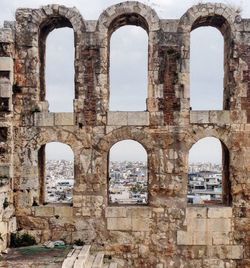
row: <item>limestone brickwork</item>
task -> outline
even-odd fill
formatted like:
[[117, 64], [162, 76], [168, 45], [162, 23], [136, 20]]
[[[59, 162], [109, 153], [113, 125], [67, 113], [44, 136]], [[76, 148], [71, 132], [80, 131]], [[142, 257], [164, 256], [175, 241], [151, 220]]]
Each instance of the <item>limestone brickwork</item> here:
[[0, 205], [0, 251], [4, 250], [7, 247], [10, 240], [10, 233], [16, 231], [16, 220], [13, 199], [13, 183], [14, 179], [13, 170], [13, 145], [14, 147], [13, 138], [14, 138], [13, 131], [13, 119], [12, 91], [14, 84], [14, 36], [12, 30], [9, 28], [4, 28], [0, 30], [0, 103]]
[[[0, 120], [0, 177], [5, 183], [0, 188], [0, 204], [7, 198], [10, 205], [5, 209], [0, 205], [0, 232], [4, 238], [4, 243], [0, 241], [0, 249], [7, 246], [8, 234], [16, 229], [29, 232], [40, 242], [53, 239], [63, 239], [69, 243], [79, 238], [112, 256], [122, 267], [189, 268], [201, 267], [244, 268], [250, 267], [250, 95], [250, 19], [243, 18], [234, 10], [222, 4], [199, 4], [190, 8], [180, 19], [160, 19], [153, 9], [139, 2], [124, 2], [105, 9], [96, 22], [85, 20], [76, 9], [58, 5], [45, 6], [38, 9], [17, 9], [15, 22], [6, 22], [0, 30], [0, 99], [1, 103]], [[143, 112], [109, 112], [109, 38], [115, 30], [123, 25], [137, 25], [146, 30], [149, 38], [148, 67], [148, 85], [147, 110]], [[191, 111], [189, 91], [190, 32], [200, 26], [213, 26], [220, 30], [225, 42], [225, 57], [224, 102], [222, 111]], [[108, 153], [113, 144], [124, 139], [132, 139], [142, 144], [148, 153], [149, 193], [149, 203], [145, 206], [111, 206], [108, 202], [107, 187]], [[69, 27], [75, 32], [75, 95], [73, 113], [50, 113], [46, 96], [45, 65], [46, 37], [54, 28]], [[223, 186], [223, 205], [215, 207], [191, 207], [187, 205], [188, 156], [190, 147], [200, 139], [209, 136], [218, 138], [223, 144], [224, 179]], [[53, 141], [63, 142], [72, 148], [75, 158], [75, 181], [72, 205], [66, 204], [44, 204], [44, 145]], [[34, 201], [40, 205], [33, 206]]]

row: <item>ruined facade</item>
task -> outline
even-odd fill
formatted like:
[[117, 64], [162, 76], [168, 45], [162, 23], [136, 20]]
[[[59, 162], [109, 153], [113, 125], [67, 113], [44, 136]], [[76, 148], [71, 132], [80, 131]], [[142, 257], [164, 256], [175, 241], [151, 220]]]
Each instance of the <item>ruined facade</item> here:
[[[126, 2], [109, 7], [103, 12], [97, 21], [85, 21], [76, 9], [54, 4], [37, 9], [17, 9], [15, 22], [5, 22], [0, 31], [0, 146], [1, 153], [0, 174], [1, 179], [0, 196], [0, 212], [1, 250], [7, 246], [10, 232], [24, 230], [35, 236], [39, 243], [51, 239], [63, 239], [70, 243], [79, 238], [112, 256], [124, 267], [225, 267], [250, 267], [250, 19], [243, 19], [237, 12], [222, 4], [201, 4], [191, 7], [179, 20], [160, 19], [154, 10], [138, 2]], [[125, 25], [137, 25], [146, 30], [149, 38], [147, 112], [109, 112], [109, 43], [112, 33], [118, 28]], [[223, 111], [191, 111], [189, 94], [190, 32], [199, 26], [213, 26], [220, 30], [224, 38], [225, 48], [224, 107]], [[108, 202], [107, 168], [109, 151], [113, 144], [124, 139], [132, 139], [142, 144], [148, 153], [149, 193], [149, 203], [145, 206], [111, 206]], [[45, 66], [46, 37], [54, 28], [72, 27], [75, 38], [75, 88], [74, 113], [51, 113], [46, 99]], [[207, 136], [217, 137], [223, 145], [223, 206], [187, 206], [188, 151], [196, 141]], [[44, 144], [57, 141], [67, 144], [72, 148], [75, 158], [75, 181], [72, 205], [44, 204]]]

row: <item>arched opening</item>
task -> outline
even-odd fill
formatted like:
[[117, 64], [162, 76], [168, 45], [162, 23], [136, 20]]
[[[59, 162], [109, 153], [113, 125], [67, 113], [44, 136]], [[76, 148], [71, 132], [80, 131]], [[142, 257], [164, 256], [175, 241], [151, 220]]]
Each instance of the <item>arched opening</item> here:
[[109, 110], [114, 111], [142, 111], [147, 110], [146, 104], [148, 79], [148, 34], [143, 28], [130, 25], [120, 27], [120, 28], [113, 32], [110, 39], [110, 87]]
[[54, 31], [50, 33], [47, 39], [46, 64], [46, 68], [45, 77], [47, 86], [46, 87], [46, 99], [49, 104], [49, 112], [73, 112], [74, 86], [74, 34], [72, 29], [66, 28], [62, 28]]
[[147, 153], [143, 146], [139, 143], [133, 140], [124, 140], [119, 142], [118, 142], [111, 147], [109, 154], [109, 162], [108, 183], [109, 203], [112, 204], [148, 204], [148, 178], [147, 157]]
[[222, 34], [214, 27], [201, 27], [191, 32], [190, 45], [190, 105], [193, 110], [223, 110], [223, 98], [224, 76], [224, 42]]
[[49, 112], [73, 112], [73, 100], [75, 96], [74, 75], [74, 56], [75, 52], [74, 45], [74, 33], [71, 23], [65, 18], [55, 17], [43, 24], [41, 27], [39, 35], [39, 44], [40, 66], [40, 100], [42, 101], [47, 100], [49, 104]]
[[229, 168], [229, 152], [225, 144], [218, 139], [213, 137], [207, 137], [200, 140], [193, 145], [189, 152], [189, 163], [188, 186], [188, 192], [187, 199], [188, 203], [195, 204], [219, 204], [230, 205], [231, 201], [231, 190]]
[[47, 144], [42, 146], [39, 151], [38, 154], [39, 176], [40, 180], [40, 203], [72, 203], [74, 182], [74, 155], [72, 149], [68, 145], [58, 142], [51, 142]]

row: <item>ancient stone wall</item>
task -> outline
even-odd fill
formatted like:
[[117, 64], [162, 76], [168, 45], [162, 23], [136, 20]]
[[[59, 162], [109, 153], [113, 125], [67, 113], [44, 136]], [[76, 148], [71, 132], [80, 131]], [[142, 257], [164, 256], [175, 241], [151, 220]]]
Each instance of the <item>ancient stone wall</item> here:
[[[6, 178], [7, 184], [1, 188], [0, 201], [6, 196], [10, 204], [14, 204], [16, 211], [0, 221], [2, 235], [15, 231], [15, 214], [18, 229], [30, 232], [40, 242], [51, 239], [63, 239], [70, 243], [79, 237], [116, 258], [123, 267], [228, 267], [250, 267], [250, 203], [250, 91], [250, 19], [243, 19], [233, 10], [222, 4], [200, 4], [191, 8], [178, 20], [159, 19], [154, 10], [138, 2], [125, 2], [110, 7], [102, 13], [97, 21], [85, 21], [75, 8], [56, 5], [45, 6], [38, 9], [17, 9], [15, 22], [6, 22], [0, 33], [0, 79], [1, 107], [0, 118], [1, 178]], [[147, 112], [109, 112], [109, 38], [115, 30], [124, 25], [138, 25], [147, 31], [149, 38], [149, 55]], [[201, 26], [212, 26], [220, 29], [225, 41], [225, 64], [224, 111], [190, 111], [189, 83], [190, 31]], [[113, 144], [124, 139], [132, 139], [142, 144], [148, 153], [149, 193], [149, 203], [145, 206], [111, 206], [108, 202], [107, 178], [108, 154]], [[75, 34], [75, 88], [74, 113], [50, 113], [46, 99], [46, 82], [44, 78], [44, 53], [46, 49], [46, 37], [54, 28], [71, 27]], [[187, 206], [188, 155], [190, 147], [199, 139], [209, 136], [216, 137], [223, 143], [224, 173], [223, 205], [218, 207]], [[43, 200], [45, 183], [41, 173], [43, 166], [43, 145], [53, 141], [63, 142], [72, 148], [75, 158], [75, 179], [73, 204], [45, 205]], [[38, 202], [39, 206], [32, 206]]]
[[14, 66], [13, 62], [14, 54], [14, 38], [12, 30], [8, 27], [1, 29], [0, 34], [0, 205], [0, 251], [4, 250], [10, 242], [10, 233], [16, 231], [16, 223], [15, 212], [13, 204], [13, 148], [13, 114], [12, 95], [14, 76]]

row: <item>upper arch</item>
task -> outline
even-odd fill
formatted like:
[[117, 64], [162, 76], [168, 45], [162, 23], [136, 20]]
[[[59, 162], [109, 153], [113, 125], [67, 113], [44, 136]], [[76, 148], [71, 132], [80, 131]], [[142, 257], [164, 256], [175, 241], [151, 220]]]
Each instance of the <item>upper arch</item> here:
[[178, 27], [178, 32], [190, 32], [195, 29], [201, 26], [211, 26], [216, 28], [221, 31], [223, 35], [228, 32], [233, 33], [235, 32], [235, 28], [234, 24], [235, 20], [239, 15], [236, 11], [223, 4], [219, 3], [209, 3], [205, 4], [201, 4], [195, 5], [188, 9], [180, 19]]
[[[76, 8], [68, 8], [64, 6], [52, 5], [47, 6], [40, 8], [47, 16], [39, 22], [38, 31], [39, 52], [40, 64], [40, 100], [45, 100], [46, 96], [45, 68], [46, 38], [50, 32], [57, 28], [67, 27], [72, 28], [74, 33], [74, 37], [75, 55], [79, 55], [79, 51], [80, 47], [76, 44], [84, 43], [83, 35], [85, 30], [85, 25], [83, 19], [80, 14]], [[75, 84], [75, 99], [78, 95], [78, 89]], [[80, 75], [75, 71], [75, 78]], [[74, 58], [75, 64], [76, 69], [76, 61], [79, 59]]]
[[40, 30], [43, 27], [47, 27], [47, 29], [48, 33], [56, 28], [64, 27], [68, 27], [73, 28], [74, 32], [78, 33], [76, 34], [81, 34], [81, 32], [85, 30], [85, 23], [83, 18], [79, 11], [74, 7], [73, 8], [69, 8], [63, 5], [58, 5], [52, 4], [54, 5], [49, 5], [43, 6], [40, 8], [31, 10], [30, 19], [29, 17], [30, 22], [32, 22], [39, 28], [36, 30]]
[[147, 152], [148, 154], [154, 147], [154, 142], [151, 136], [148, 134], [139, 130], [140, 129], [134, 129], [130, 127], [124, 127], [113, 131], [102, 138], [97, 145], [98, 150], [105, 152], [109, 152], [109, 151], [113, 145], [120, 141], [126, 140], [128, 139], [133, 140], [141, 144]]
[[[46, 38], [50, 32], [57, 28], [67, 27], [72, 28], [74, 34], [75, 56], [75, 68], [78, 63], [79, 59], [79, 54], [81, 50], [85, 45], [85, 35], [86, 27], [85, 22], [83, 18], [79, 12], [75, 7], [71, 8], [61, 5], [57, 5], [47, 5], [42, 7], [38, 9], [17, 9], [16, 14], [17, 25], [23, 26], [20, 30], [19, 37], [21, 40], [25, 40], [25, 44], [31, 46], [37, 47], [36, 56], [39, 60], [37, 64], [31, 72], [36, 72], [39, 67], [39, 71], [37, 76], [36, 85], [38, 88], [37, 93], [37, 97], [40, 101], [44, 101], [46, 93], [45, 76], [45, 62]], [[77, 83], [75, 86], [75, 94], [76, 98], [78, 97], [79, 86]], [[75, 72], [75, 79], [78, 80], [79, 72]]]
[[186, 135], [185, 140], [186, 142], [184, 143], [187, 150], [190, 150], [193, 145], [200, 140], [204, 138], [211, 137], [215, 138], [221, 141], [221, 143], [225, 145], [228, 149], [230, 148], [229, 137], [229, 131], [226, 129], [204, 129], [199, 127], [194, 129], [192, 129], [186, 133], [187, 137]]
[[135, 1], [128, 1], [124, 2], [110, 6], [105, 10], [102, 13], [99, 17], [97, 25], [97, 30], [102, 31], [108, 31], [110, 35], [117, 29], [122, 26], [127, 25], [133, 25], [140, 26], [148, 32], [155, 31], [160, 28], [159, 22], [159, 18], [156, 12], [150, 7], [139, 2]]
[[25, 143], [23, 147], [25, 148], [28, 147], [33, 149], [31, 150], [39, 150], [42, 146], [52, 142], [57, 142], [65, 144], [69, 146], [72, 150], [74, 154], [74, 155], [78, 155], [82, 148], [86, 145], [87, 141], [83, 139], [81, 141], [79, 140], [74, 140], [74, 134], [66, 130], [61, 129], [60, 131], [55, 131], [52, 129], [41, 129], [37, 132], [35, 140], [29, 140]]

